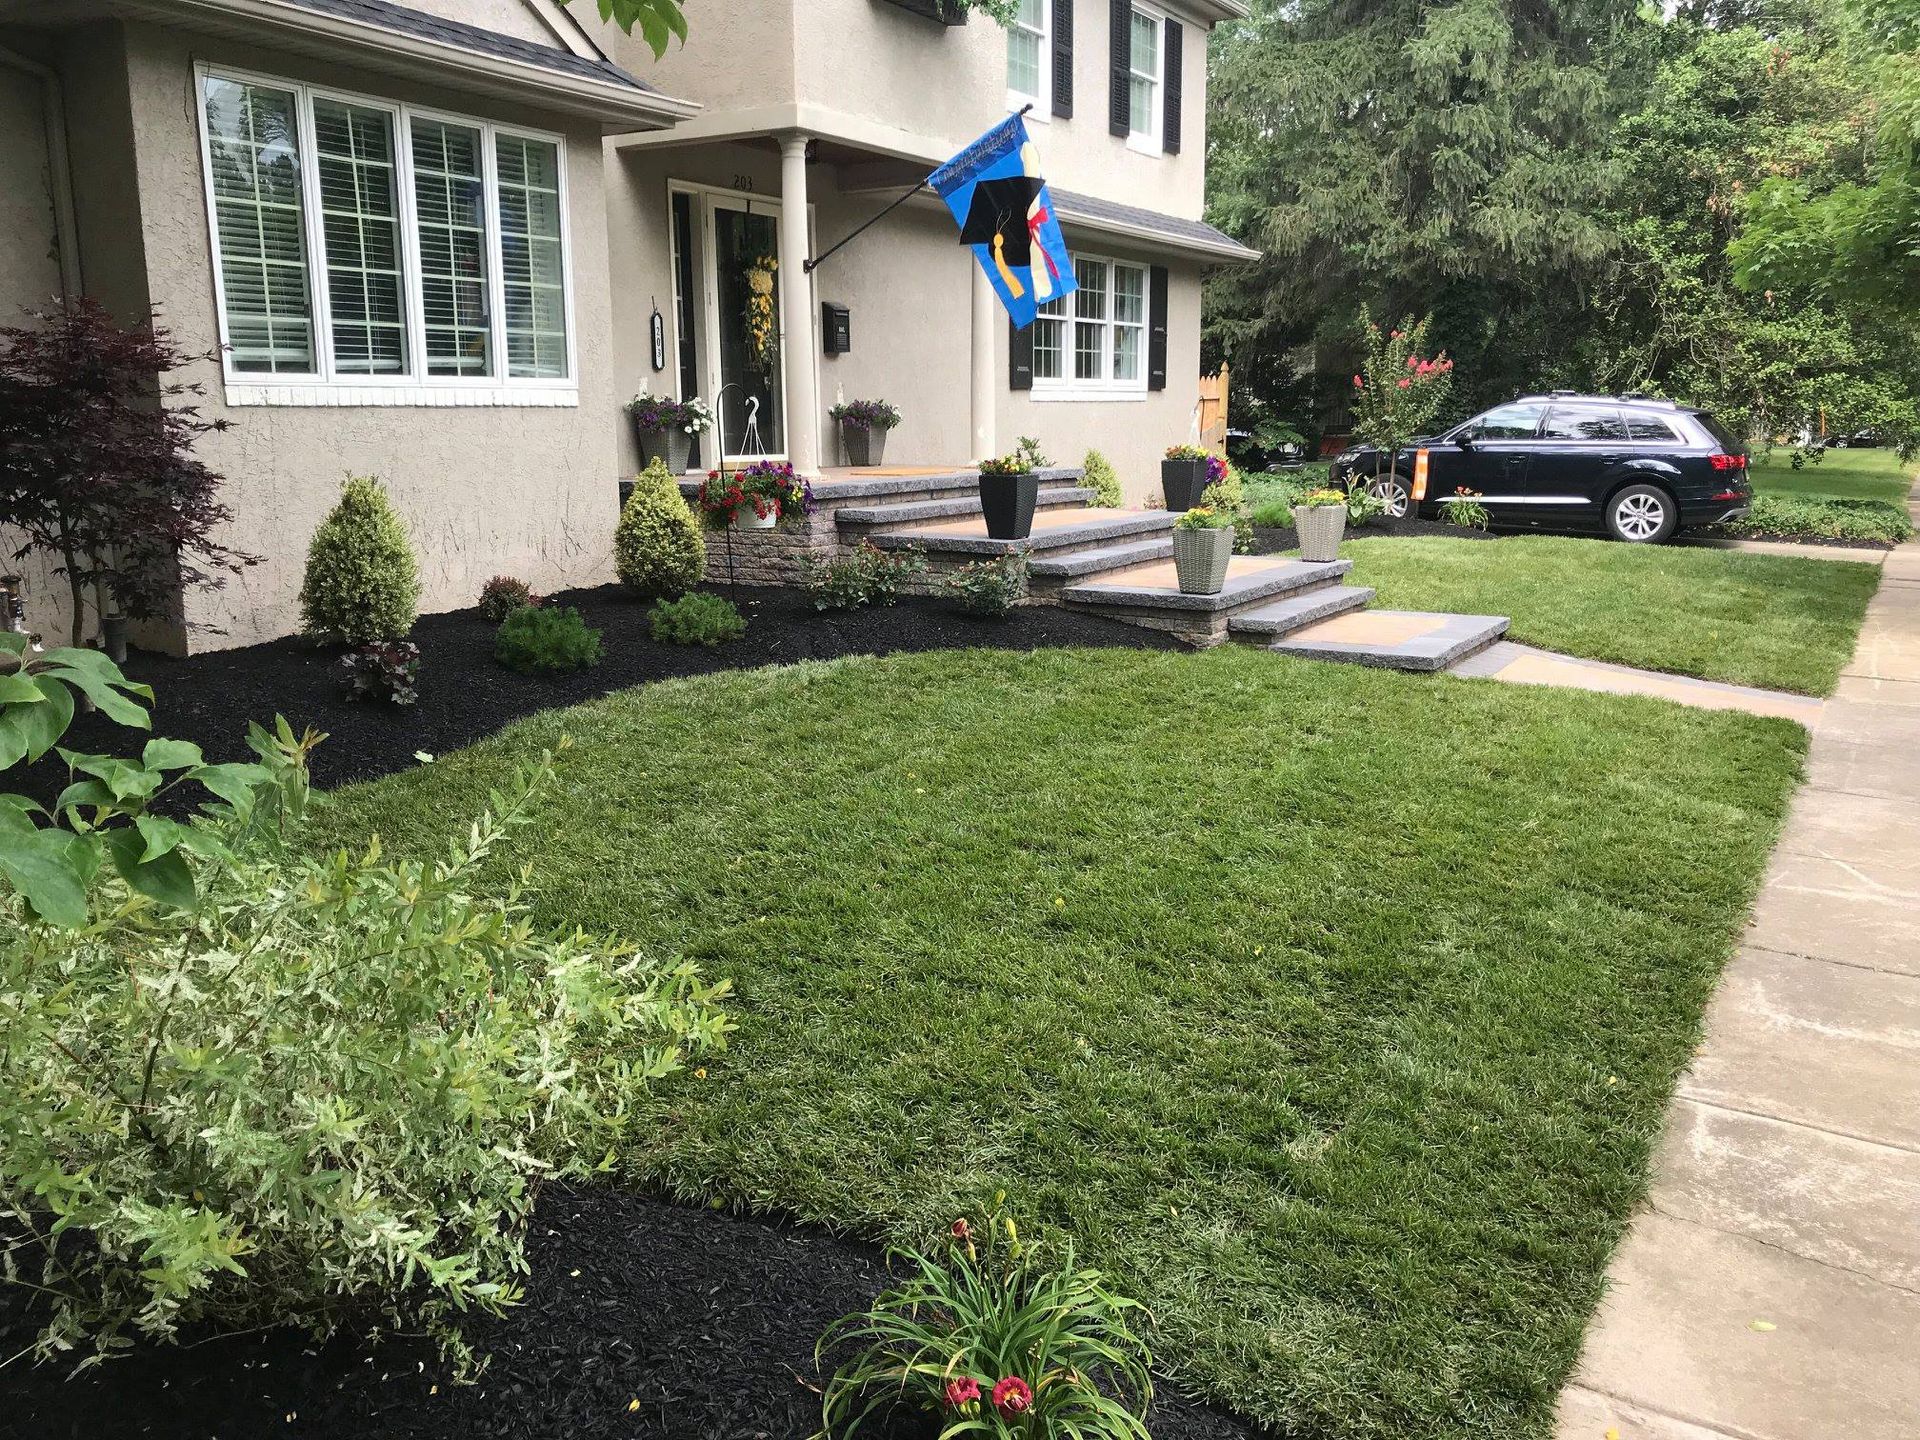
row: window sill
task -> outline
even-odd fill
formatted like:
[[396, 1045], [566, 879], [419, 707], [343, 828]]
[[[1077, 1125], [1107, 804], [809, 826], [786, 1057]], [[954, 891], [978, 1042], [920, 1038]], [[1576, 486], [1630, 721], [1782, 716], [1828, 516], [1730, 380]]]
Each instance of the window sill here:
[[344, 384], [228, 382], [225, 386], [225, 403], [230, 407], [269, 406], [326, 408], [391, 407], [439, 408], [444, 407], [577, 408], [580, 404], [578, 387], [542, 385], [402, 385], [360, 386]]
[[1164, 146], [1157, 135], [1139, 132], [1129, 132], [1125, 142], [1128, 149], [1140, 154], [1157, 157], [1165, 155]]
[[1136, 388], [1048, 386], [1037, 382], [1028, 395], [1036, 403], [1107, 402], [1138, 402], [1146, 400], [1150, 392], [1144, 387]]
[[1006, 109], [1011, 114], [1018, 114], [1024, 107], [1031, 106], [1024, 118], [1031, 123], [1051, 123], [1051, 97], [1030, 95], [1008, 89]]

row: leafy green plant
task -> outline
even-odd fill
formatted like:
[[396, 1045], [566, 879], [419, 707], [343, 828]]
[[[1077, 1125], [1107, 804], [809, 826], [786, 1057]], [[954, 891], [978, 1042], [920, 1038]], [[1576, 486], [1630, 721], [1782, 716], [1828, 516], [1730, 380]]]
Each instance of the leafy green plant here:
[[1382, 497], [1371, 492], [1364, 483], [1355, 483], [1346, 488], [1349, 523], [1357, 526], [1368, 524], [1384, 515], [1387, 509], [1387, 501]]
[[1043, 452], [1036, 437], [1018, 436], [1014, 454], [1024, 460], [1030, 469], [1040, 469], [1048, 467], [1052, 462]]
[[579, 611], [573, 608], [525, 607], [513, 612], [501, 626], [496, 640], [495, 657], [502, 664], [521, 673], [549, 672], [562, 673], [588, 668], [601, 662], [600, 630], [588, 627]]
[[349, 477], [339, 502], [311, 539], [300, 602], [303, 628], [308, 635], [333, 643], [353, 645], [405, 638], [415, 621], [421, 588], [416, 561], [402, 524], [378, 478]]
[[1206, 506], [1197, 506], [1186, 511], [1176, 520], [1174, 529], [1186, 531], [1226, 529], [1232, 527], [1235, 518], [1229, 513]]
[[1444, 517], [1448, 524], [1484, 531], [1490, 527], [1490, 516], [1478, 493], [1460, 486], [1455, 490], [1454, 495], [1443, 507]]
[[822, 1436], [844, 1440], [876, 1413], [902, 1400], [937, 1417], [941, 1436], [1052, 1437], [1075, 1440], [1148, 1440], [1144, 1417], [1152, 1391], [1147, 1347], [1130, 1326], [1139, 1305], [1115, 1293], [1102, 1273], [1078, 1268], [1071, 1243], [1053, 1260], [1039, 1247], [1022, 1244], [1014, 1220], [1001, 1214], [999, 1198], [978, 1232], [964, 1219], [954, 1222], [942, 1255], [894, 1251], [894, 1258], [914, 1273], [904, 1286], [881, 1295], [870, 1310], [841, 1319], [822, 1337], [816, 1359], [840, 1345], [855, 1347], [855, 1355], [838, 1369], [824, 1390]]
[[379, 699], [401, 706], [412, 706], [418, 699], [417, 685], [421, 660], [418, 645], [405, 641], [375, 643], [359, 647], [342, 658], [340, 665], [346, 677], [346, 697], [352, 700]]
[[1763, 491], [1754, 495], [1748, 515], [1723, 527], [1729, 533], [1764, 538], [1850, 540], [1892, 544], [1901, 543], [1915, 535], [1914, 525], [1903, 507], [1885, 501], [1767, 493]]
[[1246, 502], [1245, 485], [1241, 472], [1216, 456], [1209, 455], [1210, 473], [1213, 477], [1199, 498], [1199, 505], [1227, 516], [1235, 531], [1235, 549], [1243, 553], [1250, 552], [1254, 541], [1252, 516]]
[[706, 550], [699, 523], [663, 461], [655, 459], [637, 476], [614, 535], [615, 570], [622, 584], [641, 597], [650, 599], [677, 596], [697, 585], [705, 572]]
[[1082, 485], [1095, 491], [1095, 505], [1105, 508], [1121, 508], [1124, 503], [1124, 495], [1119, 479], [1110, 461], [1099, 451], [1090, 449], [1083, 462]]
[[[65, 924], [34, 892], [0, 883], [0, 1226], [5, 1282], [32, 1288], [47, 1317], [36, 1346], [43, 1357], [80, 1352], [86, 1366], [131, 1344], [128, 1331], [167, 1340], [188, 1324], [234, 1330], [293, 1323], [325, 1329], [347, 1321], [430, 1329], [462, 1363], [472, 1359], [456, 1327], [466, 1311], [497, 1312], [518, 1298], [527, 1218], [544, 1179], [591, 1174], [630, 1133], [639, 1095], [696, 1051], [723, 1044], [729, 1025], [718, 1005], [727, 989], [571, 931], [551, 936], [532, 928], [517, 889], [488, 896], [477, 875], [550, 778], [551, 756], [519, 772], [438, 862], [384, 862], [377, 837], [355, 853], [316, 854], [298, 841], [314, 735], [296, 738], [282, 719], [274, 733], [252, 729], [257, 765], [198, 769], [228, 802], [193, 819], [108, 832], [167, 840], [185, 875], [178, 904], [164, 904], [108, 866], [83, 878], [81, 924]], [[191, 748], [153, 741], [145, 764], [185, 767]]]
[[878, 604], [891, 605], [905, 586], [926, 574], [927, 566], [923, 555], [916, 549], [885, 552], [864, 538], [853, 551], [824, 560], [809, 555], [803, 580], [817, 610], [852, 609]]
[[1024, 597], [1026, 586], [1027, 562], [1024, 554], [1011, 553], [967, 563], [946, 575], [942, 586], [965, 613], [990, 618], [1004, 618]]
[[505, 620], [514, 610], [528, 606], [537, 606], [543, 603], [543, 598], [532, 590], [525, 582], [511, 576], [501, 575], [489, 579], [482, 588], [478, 606], [482, 617], [497, 624]]
[[675, 601], [663, 602], [655, 607], [650, 618], [651, 634], [655, 640], [667, 643], [713, 647], [740, 638], [746, 632], [747, 622], [733, 603], [724, 597], [708, 593], [691, 593]]

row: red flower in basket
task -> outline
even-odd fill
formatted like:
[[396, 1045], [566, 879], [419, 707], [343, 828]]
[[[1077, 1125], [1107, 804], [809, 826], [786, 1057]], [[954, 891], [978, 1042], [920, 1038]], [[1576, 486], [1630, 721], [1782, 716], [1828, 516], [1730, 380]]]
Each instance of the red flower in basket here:
[[998, 1381], [991, 1392], [992, 1404], [1006, 1418], [1015, 1418], [1030, 1410], [1033, 1402], [1032, 1388], [1022, 1379], [1016, 1376], [1008, 1376]]

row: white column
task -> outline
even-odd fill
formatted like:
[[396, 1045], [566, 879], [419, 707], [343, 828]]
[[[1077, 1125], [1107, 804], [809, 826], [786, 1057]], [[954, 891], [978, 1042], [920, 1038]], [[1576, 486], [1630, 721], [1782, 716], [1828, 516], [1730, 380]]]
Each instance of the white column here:
[[971, 277], [971, 318], [970, 394], [972, 451], [967, 460], [979, 460], [997, 454], [994, 408], [997, 392], [997, 338], [1002, 321], [997, 298], [981, 266], [968, 254], [967, 262]]
[[820, 466], [820, 420], [815, 380], [814, 358], [816, 345], [812, 283], [802, 264], [810, 255], [806, 161], [807, 136], [789, 135], [781, 137], [781, 195], [780, 236], [782, 259], [780, 287], [782, 344], [787, 454], [793, 466], [802, 473], [817, 474]]

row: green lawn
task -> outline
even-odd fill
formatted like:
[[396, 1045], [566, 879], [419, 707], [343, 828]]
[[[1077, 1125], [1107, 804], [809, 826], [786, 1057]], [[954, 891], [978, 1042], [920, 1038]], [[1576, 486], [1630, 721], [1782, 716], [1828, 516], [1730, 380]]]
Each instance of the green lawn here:
[[1520, 535], [1489, 541], [1439, 538], [1363, 538], [1350, 540], [1342, 553], [1355, 563], [1349, 582], [1378, 589], [1376, 606], [1509, 615], [1511, 639], [1572, 654], [1705, 678], [1818, 695], [1830, 693], [1852, 651], [1867, 602], [1877, 587], [1880, 573], [1873, 565], [1670, 546], [1635, 546], [1582, 538]]
[[1778, 447], [1764, 459], [1756, 457], [1750, 470], [1757, 492], [1859, 500], [1880, 500], [1904, 506], [1920, 460], [1902, 462], [1893, 449], [1830, 449], [1818, 463], [1809, 463], [1796, 472], [1790, 464], [1791, 447]]
[[429, 852], [511, 767], [570, 734], [557, 785], [498, 868], [529, 867], [544, 920], [614, 931], [734, 978], [740, 1031], [709, 1077], [668, 1088], [657, 1146], [628, 1157], [632, 1174], [697, 1202], [778, 1211], [878, 1235], [922, 1236], [1002, 1188], [1031, 1229], [1063, 1229], [1153, 1309], [1158, 1358], [1185, 1387], [1313, 1440], [1548, 1440], [1554, 1408], [1717, 972], [1731, 952], [1801, 762], [1805, 733], [1791, 724], [1643, 701], [1315, 664], [1236, 647], [1210, 653], [981, 651], [844, 661], [663, 683], [528, 721], [481, 745], [329, 801], [324, 826], [343, 841], [375, 827], [404, 850]]

